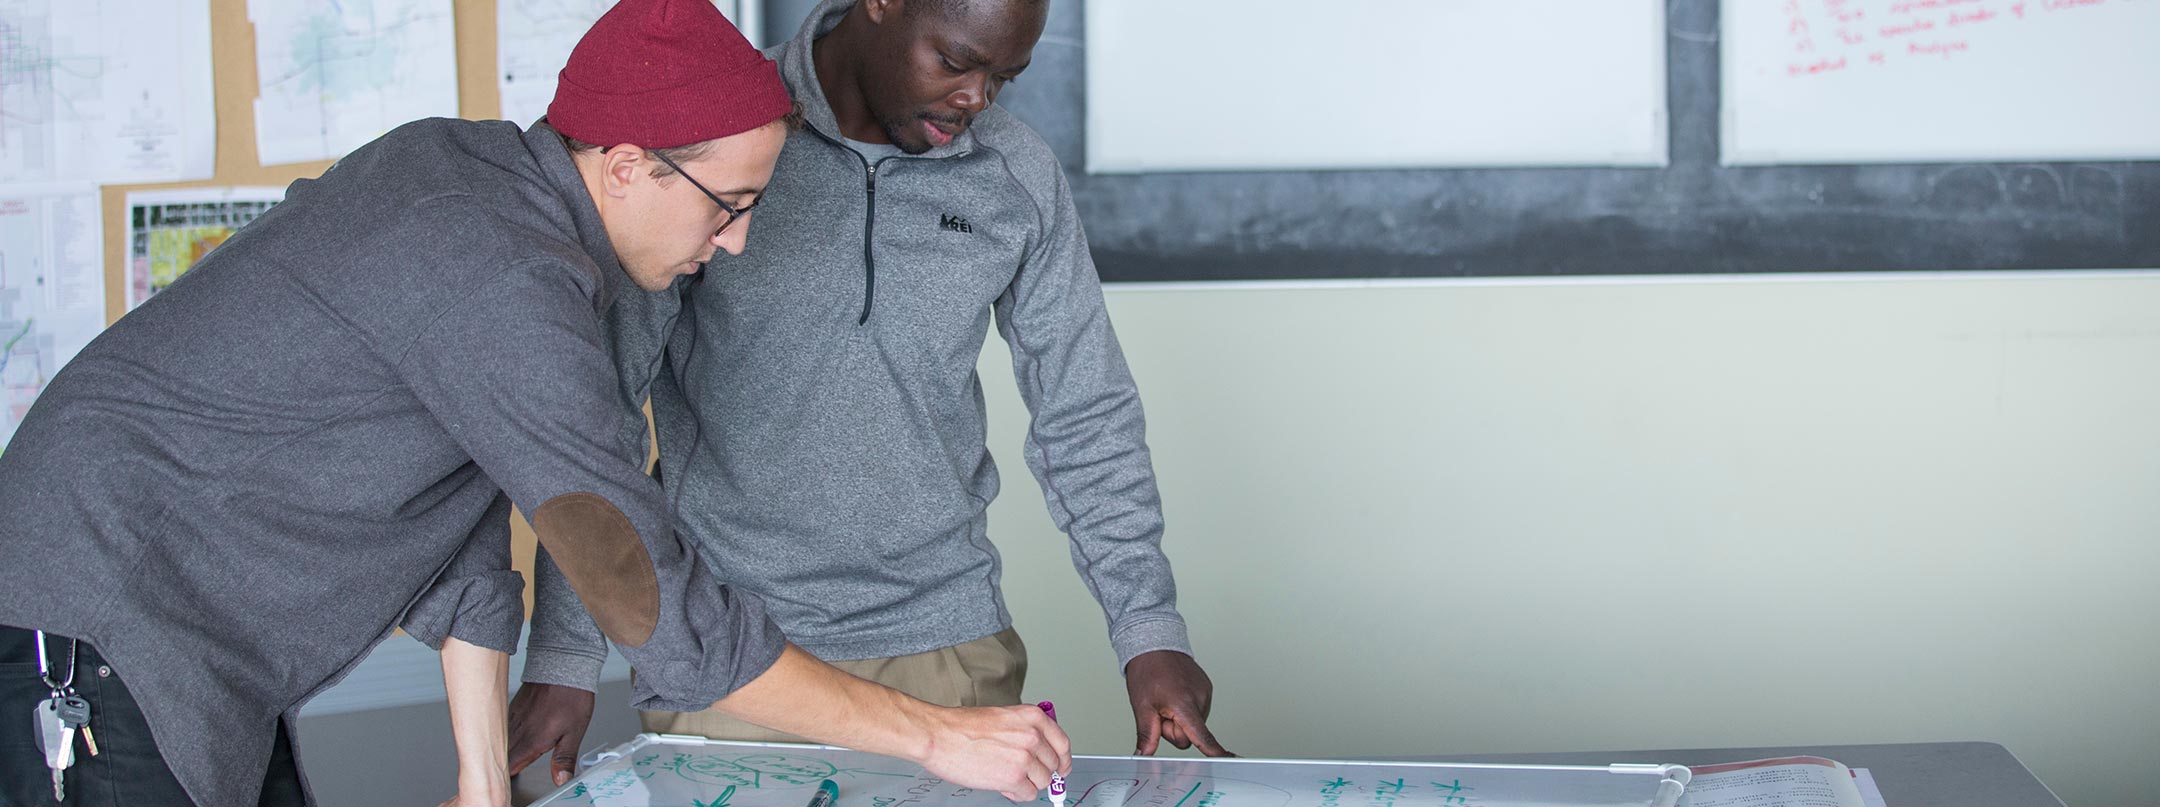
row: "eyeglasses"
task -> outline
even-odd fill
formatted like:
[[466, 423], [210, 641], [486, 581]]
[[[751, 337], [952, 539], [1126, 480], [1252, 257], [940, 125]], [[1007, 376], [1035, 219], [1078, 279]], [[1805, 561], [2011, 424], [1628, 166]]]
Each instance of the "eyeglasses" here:
[[738, 208], [730, 205], [700, 183], [690, 175], [679, 165], [657, 150], [647, 151], [675, 171], [717, 205], [728, 216], [713, 233], [715, 237], [724, 232], [736, 221], [754, 209], [762, 202], [765, 195], [761, 194], [748, 205]]

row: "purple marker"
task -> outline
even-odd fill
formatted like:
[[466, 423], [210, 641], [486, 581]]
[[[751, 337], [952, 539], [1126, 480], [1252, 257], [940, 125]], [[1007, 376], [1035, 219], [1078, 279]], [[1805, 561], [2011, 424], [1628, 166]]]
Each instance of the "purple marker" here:
[[[1066, 792], [1066, 784], [1062, 775], [1053, 770], [1050, 784], [1048, 788], [1048, 797], [1053, 807], [1064, 807]], [[1052, 720], [1056, 721], [1056, 714], [1054, 704], [1049, 701], [1044, 701], [1037, 704]]]

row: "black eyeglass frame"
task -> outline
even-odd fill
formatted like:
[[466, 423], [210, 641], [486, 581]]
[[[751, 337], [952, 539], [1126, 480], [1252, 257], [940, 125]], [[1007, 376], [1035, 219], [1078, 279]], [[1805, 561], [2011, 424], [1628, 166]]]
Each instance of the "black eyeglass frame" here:
[[724, 232], [739, 219], [753, 210], [763, 201], [764, 195], [760, 194], [750, 204], [738, 209], [728, 204], [689, 174], [679, 165], [658, 150], [651, 150], [647, 152], [668, 166], [711, 200], [728, 216], [714, 232], [715, 237]]

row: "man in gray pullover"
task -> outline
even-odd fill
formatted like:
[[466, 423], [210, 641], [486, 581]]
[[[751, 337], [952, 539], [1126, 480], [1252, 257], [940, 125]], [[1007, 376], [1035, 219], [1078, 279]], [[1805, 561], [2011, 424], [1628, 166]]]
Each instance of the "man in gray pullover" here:
[[[442, 650], [460, 761], [460, 805], [507, 805], [504, 709], [507, 660], [522, 627], [521, 578], [509, 569], [508, 514], [514, 501], [600, 628], [640, 669], [635, 703], [647, 709], [721, 709], [747, 720], [920, 762], [943, 778], [1025, 800], [1070, 762], [1062, 733], [1035, 709], [942, 709], [844, 674], [787, 644], [756, 597], [723, 585], [677, 533], [661, 489], [642, 473], [644, 425], [636, 403], [619, 397], [619, 365], [651, 361], [609, 338], [601, 317], [613, 300], [694, 272], [715, 249], [738, 253], [785, 136], [789, 100], [774, 68], [705, 0], [622, 0], [573, 51], [548, 121], [522, 131], [509, 123], [431, 120], [405, 125], [353, 153], [206, 256], [189, 274], [94, 340], [45, 390], [1, 460], [0, 685], [0, 803], [30, 805], [66, 794], [68, 804], [312, 804], [289, 745], [299, 706], [337, 681], [396, 627]], [[89, 707], [65, 741], [79, 758], [51, 773], [30, 739], [32, 710], [77, 698]]]
[[[808, 125], [788, 138], [751, 250], [714, 263], [680, 293], [624, 298], [611, 314], [624, 344], [668, 341], [666, 359], [648, 375], [660, 446], [659, 477], [720, 579], [761, 596], [790, 640], [840, 667], [926, 698], [953, 703], [1016, 703], [1026, 660], [999, 592], [999, 558], [987, 535], [986, 508], [998, 490], [998, 474], [985, 445], [983, 399], [975, 367], [991, 318], [1012, 350], [1019, 390], [1034, 416], [1024, 450], [1085, 583], [1104, 609], [1136, 719], [1136, 751], [1152, 754], [1158, 737], [1224, 754], [1205, 726], [1212, 685], [1193, 659], [1160, 540], [1163, 526], [1139, 398], [1115, 338], [1068, 186], [1055, 156], [1032, 130], [992, 102], [1005, 83], [1026, 67], [1046, 21], [1047, 0], [827, 0], [812, 12], [795, 39], [772, 51]], [[579, 745], [606, 646], [575, 600], [545, 568], [537, 578], [535, 621], [522, 688], [512, 706], [514, 759], [554, 751], [559, 779]], [[782, 739], [715, 716], [647, 714], [647, 729], [747, 739]], [[626, 378], [626, 395], [645, 393], [647, 373]]]

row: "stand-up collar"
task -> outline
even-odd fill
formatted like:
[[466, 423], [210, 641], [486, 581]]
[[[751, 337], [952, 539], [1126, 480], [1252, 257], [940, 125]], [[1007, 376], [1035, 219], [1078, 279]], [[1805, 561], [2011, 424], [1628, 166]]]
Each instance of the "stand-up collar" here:
[[555, 192], [570, 216], [578, 243], [599, 270], [599, 287], [595, 302], [598, 310], [604, 312], [610, 307], [616, 294], [628, 279], [583, 179], [558, 133], [542, 118], [523, 133], [526, 146], [533, 155], [546, 182]]

